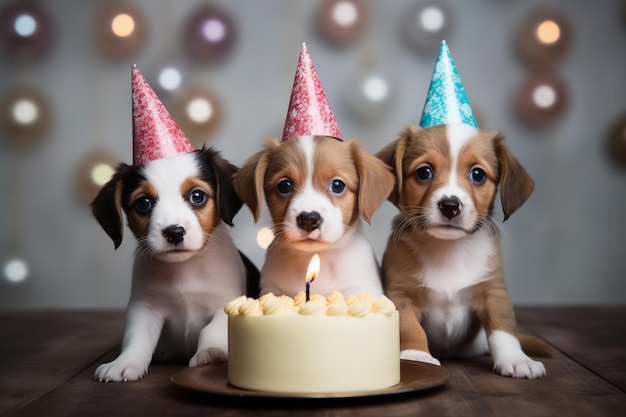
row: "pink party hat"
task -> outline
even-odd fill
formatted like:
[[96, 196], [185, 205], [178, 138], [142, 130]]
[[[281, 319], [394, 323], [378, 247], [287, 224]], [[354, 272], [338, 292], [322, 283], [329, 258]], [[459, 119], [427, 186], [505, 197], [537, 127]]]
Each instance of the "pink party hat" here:
[[195, 151], [193, 146], [174, 120], [143, 76], [134, 64], [132, 70], [132, 94], [133, 150], [133, 165], [138, 166], [151, 161], [168, 157], [177, 154]]
[[297, 136], [311, 136], [316, 135], [333, 137], [339, 140], [343, 140], [340, 130], [323, 88], [318, 77], [305, 43], [303, 43], [298, 62], [282, 139], [282, 143]]

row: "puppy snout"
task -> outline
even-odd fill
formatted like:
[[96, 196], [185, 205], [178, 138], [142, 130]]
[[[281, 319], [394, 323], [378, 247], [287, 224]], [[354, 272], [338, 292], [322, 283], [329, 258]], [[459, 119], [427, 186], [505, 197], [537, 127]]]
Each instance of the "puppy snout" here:
[[170, 243], [176, 245], [183, 241], [186, 232], [184, 227], [176, 225], [170, 225], [163, 230], [163, 235], [169, 244]]
[[461, 203], [458, 197], [454, 196], [446, 197], [440, 200], [438, 204], [440, 212], [447, 218], [450, 219], [457, 216], [461, 211]]
[[320, 227], [322, 223], [322, 219], [320, 214], [316, 210], [311, 212], [303, 212], [298, 215], [296, 219], [298, 227], [310, 233]]

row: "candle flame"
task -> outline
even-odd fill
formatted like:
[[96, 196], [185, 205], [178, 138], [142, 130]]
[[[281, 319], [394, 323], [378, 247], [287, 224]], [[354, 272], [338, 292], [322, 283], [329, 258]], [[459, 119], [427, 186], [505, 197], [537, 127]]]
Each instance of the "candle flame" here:
[[313, 282], [316, 277], [318, 276], [320, 267], [320, 258], [318, 254], [315, 254], [312, 258], [308, 266], [306, 276], [306, 282]]

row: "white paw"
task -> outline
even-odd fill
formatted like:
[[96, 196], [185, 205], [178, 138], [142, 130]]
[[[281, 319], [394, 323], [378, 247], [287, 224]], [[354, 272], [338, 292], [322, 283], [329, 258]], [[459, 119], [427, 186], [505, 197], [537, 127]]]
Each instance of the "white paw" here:
[[147, 367], [138, 365], [129, 361], [117, 360], [100, 365], [96, 370], [94, 374], [94, 380], [101, 382], [120, 382], [137, 381], [147, 374]]
[[228, 357], [226, 352], [221, 349], [217, 348], [208, 348], [197, 352], [190, 360], [189, 365], [191, 367], [199, 366], [211, 363], [222, 362], [226, 362]]
[[441, 365], [440, 361], [435, 358], [429, 353], [424, 351], [408, 349], [409, 350], [404, 350], [400, 352], [400, 359], [423, 362], [433, 364], [439, 366]]
[[516, 378], [526, 378], [531, 379], [540, 378], [546, 375], [546, 370], [543, 363], [534, 360], [525, 355], [524, 355], [517, 358], [504, 361], [499, 361], [494, 364], [494, 370], [501, 375]]

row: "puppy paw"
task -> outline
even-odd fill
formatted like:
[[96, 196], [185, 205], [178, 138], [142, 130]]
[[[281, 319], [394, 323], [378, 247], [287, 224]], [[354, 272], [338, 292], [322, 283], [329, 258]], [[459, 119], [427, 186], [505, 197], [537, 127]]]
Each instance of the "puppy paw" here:
[[111, 362], [100, 365], [96, 370], [94, 374], [94, 380], [101, 382], [122, 382], [137, 381], [147, 374], [147, 367], [138, 365], [131, 362], [115, 360]]
[[546, 375], [546, 370], [543, 363], [534, 360], [524, 355], [525, 356], [505, 361], [499, 361], [494, 364], [494, 370], [501, 375], [516, 378], [526, 378], [531, 379], [540, 378]]
[[424, 351], [408, 349], [409, 350], [404, 350], [400, 352], [400, 359], [402, 359], [421, 362], [433, 364], [438, 366], [442, 366], [441, 365], [440, 361], [435, 358], [429, 353]]
[[211, 363], [223, 362], [227, 362], [227, 353], [221, 349], [217, 348], [208, 348], [197, 352], [191, 359], [189, 363], [189, 367], [199, 366]]

